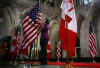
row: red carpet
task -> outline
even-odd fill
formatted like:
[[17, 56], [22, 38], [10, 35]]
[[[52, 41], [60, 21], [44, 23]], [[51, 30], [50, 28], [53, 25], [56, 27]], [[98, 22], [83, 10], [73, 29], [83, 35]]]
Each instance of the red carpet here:
[[[64, 62], [48, 62], [47, 65], [56, 65], [63, 66], [67, 64]], [[30, 61], [32, 62], [28, 61], [30, 62], [20, 62], [23, 64], [41, 64], [41, 62], [36, 62], [32, 61], [34, 62]]]
[[[100, 68], [100, 63], [92, 63], [80, 62], [70, 62], [70, 65], [73, 67], [89, 67], [96, 68]], [[56, 65], [61, 66], [66, 66], [66, 63], [64, 62], [48, 62], [47, 65], [55, 65], [58, 66]], [[34, 62], [30, 61], [32, 62], [28, 61], [30, 62], [20, 62], [23, 64], [41, 64], [41, 62], [36, 62], [32, 61]]]
[[87, 63], [79, 62], [81, 63], [75, 62], [71, 62], [70, 65], [74, 67], [89, 67], [100, 68], [100, 63]]

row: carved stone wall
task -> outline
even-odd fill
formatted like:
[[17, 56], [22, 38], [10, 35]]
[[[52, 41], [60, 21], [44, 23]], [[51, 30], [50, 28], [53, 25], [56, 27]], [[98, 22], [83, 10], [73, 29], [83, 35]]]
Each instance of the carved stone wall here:
[[[95, 25], [95, 31], [97, 42], [97, 46], [98, 56], [100, 56], [100, 49], [99, 51], [100, 45], [100, 22], [99, 24], [100, 20], [99, 10], [100, 8], [98, 6], [100, 6], [99, 3], [100, 5], [100, 2], [98, 2], [94, 4], [95, 8], [93, 8], [87, 7], [87, 8], [79, 6], [76, 7], [76, 11], [78, 26], [78, 36], [80, 39], [81, 55], [81, 57], [89, 57], [88, 44], [89, 27], [89, 22], [91, 22], [92, 21]], [[3, 8], [0, 11], [0, 38], [4, 36], [8, 35], [8, 29], [10, 29], [12, 25], [12, 28], [20, 23], [23, 18], [24, 14], [25, 13], [30, 10], [37, 1], [35, 0], [9, 0], [9, 3], [8, 3], [4, 0], [0, 0], [0, 8]], [[42, 11], [45, 15], [46, 16], [50, 18], [53, 18], [51, 17], [57, 16], [58, 18], [58, 23], [59, 23], [61, 11], [60, 10], [60, 5], [56, 5], [55, 7], [52, 7], [46, 3], [42, 3], [41, 6]], [[12, 17], [12, 22], [11, 24], [10, 17]], [[11, 14], [9, 16], [9, 10]], [[100, 0], [95, 0], [95, 2], [98, 1]], [[96, 9], [98, 12], [98, 13], [95, 11]], [[56, 0], [55, 2], [56, 4], [56, 1], [59, 2]], [[78, 1], [80, 0], [76, 0]], [[78, 3], [80, 3], [79, 1]], [[95, 16], [96, 14], [96, 18]], [[3, 14], [5, 15], [2, 15]]]
[[99, 21], [100, 17], [100, 13], [99, 15], [100, 9], [100, 4], [99, 6], [100, 1], [96, 0], [98, 1], [94, 3], [95, 4], [84, 6], [86, 7], [79, 7], [79, 11], [78, 9], [79, 14], [77, 15], [80, 15], [78, 19], [82, 16], [84, 19], [77, 23], [80, 23], [80, 26], [77, 26], [81, 28], [79, 29], [80, 35], [79, 34], [80, 37], [80, 41], [81, 53], [81, 57], [90, 57], [89, 52], [88, 42], [89, 36], [88, 38], [89, 34], [89, 24], [90, 22], [94, 24], [95, 27], [94, 27], [96, 39], [97, 45], [96, 44], [98, 55], [97, 53], [97, 57], [100, 57], [100, 49], [99, 51], [100, 45], [99, 46], [100, 42], [100, 35], [99, 37], [100, 30], [99, 32], [100, 26], [99, 28], [100, 24], [99, 25], [100, 19]]

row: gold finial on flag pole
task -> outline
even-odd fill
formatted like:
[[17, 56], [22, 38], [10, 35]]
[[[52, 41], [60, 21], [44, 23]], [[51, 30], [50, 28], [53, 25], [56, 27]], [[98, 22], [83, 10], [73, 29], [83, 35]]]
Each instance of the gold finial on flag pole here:
[[93, 63], [96, 63], [95, 59], [94, 61], [93, 59]]
[[93, 63], [97, 63], [96, 62], [93, 57]]

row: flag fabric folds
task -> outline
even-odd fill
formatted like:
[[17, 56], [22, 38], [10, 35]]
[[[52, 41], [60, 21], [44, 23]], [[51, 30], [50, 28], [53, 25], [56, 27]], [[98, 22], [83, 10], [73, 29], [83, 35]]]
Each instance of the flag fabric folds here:
[[11, 56], [18, 56], [19, 54], [20, 41], [20, 34], [19, 30], [14, 29], [16, 30], [15, 31], [13, 37], [11, 48], [10, 52]]
[[60, 27], [59, 33], [60, 39], [62, 43], [62, 46], [63, 50], [67, 50], [68, 56], [71, 58], [73, 58], [71, 57], [75, 55], [75, 47], [76, 43], [77, 29], [77, 24], [76, 20], [75, 11], [74, 7], [73, 0], [63, 0], [61, 5], [62, 15], [61, 13]]
[[18, 28], [17, 33], [17, 38], [16, 36], [17, 42], [17, 53], [19, 56], [19, 52], [21, 48], [20, 37], [20, 32], [21, 34], [20, 28]]
[[57, 55], [58, 61], [60, 59], [61, 55], [61, 41], [58, 41], [57, 44]]
[[28, 53], [28, 49], [29, 51], [28, 46], [27, 48], [21, 49], [21, 54], [25, 56], [26, 56], [30, 55]]
[[36, 4], [34, 7], [24, 19], [22, 22], [22, 28], [23, 32], [22, 30], [23, 34], [23, 38], [22, 45], [23, 49], [28, 48], [28, 46], [32, 45], [32, 44], [37, 37], [39, 33], [39, 27], [40, 27], [39, 23], [36, 22], [37, 17], [39, 9], [39, 4]]
[[47, 50], [47, 56], [49, 60], [51, 57], [51, 45], [49, 40], [46, 48]]
[[92, 23], [90, 23], [89, 28], [89, 38], [88, 42], [89, 48], [89, 53], [92, 58], [94, 58], [95, 57], [97, 53], [96, 48], [96, 40], [94, 34], [94, 28]]

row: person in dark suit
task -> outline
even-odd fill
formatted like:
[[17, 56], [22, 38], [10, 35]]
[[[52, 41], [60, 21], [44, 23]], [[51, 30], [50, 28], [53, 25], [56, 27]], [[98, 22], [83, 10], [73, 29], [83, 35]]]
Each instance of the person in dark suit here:
[[47, 18], [46, 21], [41, 30], [41, 34], [40, 43], [41, 48], [40, 55], [40, 59], [42, 64], [47, 64], [47, 49], [46, 49], [48, 41], [48, 36], [49, 24], [49, 20]]

